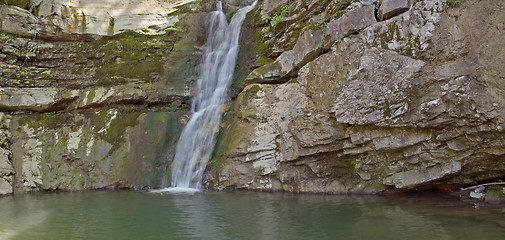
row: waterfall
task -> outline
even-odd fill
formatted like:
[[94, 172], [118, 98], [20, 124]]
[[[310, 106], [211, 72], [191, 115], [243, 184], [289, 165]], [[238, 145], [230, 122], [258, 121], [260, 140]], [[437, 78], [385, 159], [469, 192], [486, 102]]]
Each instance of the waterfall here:
[[223, 11], [221, 2], [218, 2], [216, 11], [211, 13], [209, 31], [202, 61], [200, 76], [197, 83], [198, 93], [192, 100], [192, 116], [183, 130], [176, 147], [176, 151], [172, 166], [172, 172], [171, 187], [176, 188], [200, 188], [202, 176], [215, 144], [215, 138], [221, 121], [223, 106], [229, 99], [227, 93], [232, 80], [239, 48], [239, 39], [241, 27], [247, 13], [253, 9], [257, 2], [238, 10], [231, 19], [230, 24], [227, 23], [226, 16]]

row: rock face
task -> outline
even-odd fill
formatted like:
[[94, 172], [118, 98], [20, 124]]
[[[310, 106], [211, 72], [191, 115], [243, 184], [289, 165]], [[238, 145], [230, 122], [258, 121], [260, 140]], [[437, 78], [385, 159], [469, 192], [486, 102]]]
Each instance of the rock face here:
[[28, 9], [31, 5], [31, 0], [1, 0], [6, 4], [12, 6], [16, 6], [24, 9]]
[[[232, 188], [301, 192], [374, 192], [399, 189], [420, 189], [451, 186], [455, 187], [505, 177], [504, 145], [505, 97], [502, 81], [505, 77], [504, 69], [499, 63], [505, 60], [504, 50], [505, 24], [505, 3], [490, 0], [467, 1], [456, 7], [449, 6], [442, 0], [414, 1], [413, 7], [390, 7], [389, 2], [407, 2], [407, 1], [377, 1], [355, 1], [336, 6], [334, 2], [318, 1], [321, 8], [311, 9], [308, 3], [301, 7], [294, 4], [285, 19], [304, 14], [296, 20], [303, 25], [309, 25], [313, 19], [322, 17], [326, 23], [324, 47], [320, 52], [298, 50], [293, 47], [305, 38], [304, 33], [295, 35], [295, 40], [278, 40], [295, 42], [291, 49], [284, 50], [274, 62], [255, 70], [243, 84], [243, 90], [227, 113], [207, 176], [209, 188]], [[297, 54], [308, 56], [315, 53], [317, 57], [310, 56], [310, 61], [302, 61], [296, 73], [281, 81], [274, 75], [283, 76], [281, 60]], [[258, 31], [266, 37], [271, 30], [278, 37], [290, 36], [294, 29], [258, 25]], [[263, 47], [276, 48], [265, 39], [257, 45], [260, 59]], [[264, 8], [262, 15], [275, 16], [277, 8]], [[375, 6], [379, 8], [381, 22], [375, 20]], [[326, 9], [325, 16], [320, 15], [320, 9]]]
[[378, 16], [380, 20], [384, 20], [402, 13], [408, 10], [411, 6], [411, 1], [409, 0], [383, 0], [381, 3], [378, 13]]
[[331, 40], [334, 41], [340, 40], [340, 39], [365, 28], [377, 22], [375, 18], [375, 7], [376, 6], [372, 5], [361, 7], [346, 13], [341, 17], [337, 19], [331, 21], [328, 25], [327, 33], [331, 36]]
[[[18, 193], [43, 190], [70, 190], [124, 187], [128, 188], [159, 187], [169, 167], [177, 139], [188, 117], [190, 97], [194, 94], [194, 84], [202, 47], [206, 34], [204, 22], [213, 5], [206, 1], [81, 1], [40, 1], [32, 1], [31, 8], [24, 9], [0, 3], [0, 194]], [[98, 24], [104, 12], [112, 14], [115, 20], [113, 32], [107, 32], [107, 26]], [[79, 30], [81, 26], [87, 26], [85, 31]]]
[[[229, 105], [205, 179], [207, 187], [217, 189], [248, 189], [274, 191], [338, 193], [343, 192], [371, 193], [385, 191], [456, 187], [505, 177], [505, 111], [504, 69], [499, 63], [505, 62], [505, 23], [505, 2], [489, 0], [468, 0], [457, 6], [449, 5], [443, 0], [397, 1], [361, 0], [318, 0], [304, 1], [268, 0], [249, 18], [242, 35], [242, 42], [233, 91], [241, 91]], [[142, 188], [159, 186], [162, 176], [169, 168], [175, 142], [187, 118], [206, 30], [205, 18], [212, 9], [212, 1], [93, 1], [35, 0], [23, 8], [0, 3], [0, 194], [55, 189], [65, 190], [116, 187]], [[223, 4], [232, 14], [239, 1], [229, 0]]]
[[34, 13], [43, 20], [47, 25], [51, 24], [66, 32], [77, 33], [87, 33], [103, 35], [112, 35], [130, 30], [145, 34], [162, 34], [167, 30], [175, 26], [179, 19], [179, 14], [174, 14], [188, 3], [197, 2], [194, 0], [174, 1], [148, 0], [136, 0], [130, 1], [110, 0], [39, 0], [34, 2]]

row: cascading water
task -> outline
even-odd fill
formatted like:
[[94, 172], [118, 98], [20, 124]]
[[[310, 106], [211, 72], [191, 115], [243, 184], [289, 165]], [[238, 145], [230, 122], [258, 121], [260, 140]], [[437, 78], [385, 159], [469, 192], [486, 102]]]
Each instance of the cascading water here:
[[256, 2], [249, 6], [239, 9], [232, 18], [229, 25], [228, 24], [220, 2], [218, 2], [216, 11], [212, 12], [210, 22], [209, 32], [204, 52], [202, 66], [199, 79], [197, 85], [199, 93], [194, 98], [192, 104], [192, 110], [193, 114], [183, 131], [176, 146], [176, 151], [172, 167], [172, 177], [171, 182], [172, 190], [193, 188], [196, 189], [200, 188], [202, 176], [215, 144], [215, 139], [221, 119], [223, 104], [229, 100], [227, 94], [233, 75], [239, 48], [239, 39], [241, 27], [247, 13], [253, 9], [256, 4]]

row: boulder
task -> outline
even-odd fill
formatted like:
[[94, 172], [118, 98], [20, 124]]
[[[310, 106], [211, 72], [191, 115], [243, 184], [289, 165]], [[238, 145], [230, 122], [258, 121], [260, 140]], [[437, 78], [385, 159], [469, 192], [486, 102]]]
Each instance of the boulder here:
[[330, 37], [331, 41], [337, 41], [349, 35], [365, 28], [377, 22], [375, 15], [375, 5], [370, 5], [368, 6], [361, 7], [346, 13], [339, 18], [332, 21], [328, 24], [326, 34]]
[[470, 194], [469, 194], [471, 198], [478, 199], [480, 200], [484, 198], [485, 194], [484, 193], [474, 192], [470, 192]]
[[0, 110], [29, 110], [41, 112], [47, 111], [56, 106], [59, 100], [57, 96], [58, 92], [57, 89], [39, 88], [26, 89], [14, 88], [3, 88], [0, 95]]
[[34, 16], [28, 11], [24, 9], [18, 7], [12, 6], [0, 5], [0, 30], [20, 36], [31, 37], [39, 33], [44, 29], [41, 21]]
[[378, 16], [381, 21], [388, 19], [409, 10], [411, 6], [411, 0], [382, 0], [381, 5], [378, 12]]
[[269, 63], [252, 71], [246, 78], [239, 88], [239, 91], [241, 91], [247, 86], [256, 83], [260, 83], [264, 84], [269, 83], [278, 83], [282, 74], [281, 69], [281, 65], [277, 62], [272, 62], [274, 63]]
[[315, 59], [319, 54], [322, 48], [323, 40], [323, 35], [322, 31], [307, 30], [302, 33], [298, 39], [293, 49], [282, 54], [277, 58], [276, 62], [280, 63], [283, 76], [290, 75], [297, 75], [296, 71], [307, 63]]
[[288, 79], [297, 75], [300, 68], [317, 57], [318, 57], [322, 50], [323, 42], [323, 32], [319, 30], [305, 30], [297, 40], [294, 48], [281, 54], [274, 62], [261, 67], [251, 72], [246, 78], [240, 88], [240, 90], [244, 89], [247, 85], [255, 83], [280, 83], [284, 82]]

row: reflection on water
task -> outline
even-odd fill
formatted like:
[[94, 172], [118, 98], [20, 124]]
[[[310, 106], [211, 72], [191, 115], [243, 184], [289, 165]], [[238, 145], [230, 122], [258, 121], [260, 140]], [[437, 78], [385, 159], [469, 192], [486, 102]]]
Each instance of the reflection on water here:
[[57, 193], [21, 195], [0, 198], [0, 239], [259, 239], [458, 239], [505, 239], [505, 222], [502, 208], [497, 206], [476, 209], [472, 206], [453, 199], [425, 196], [394, 196], [390, 197], [364, 196], [301, 195], [248, 192], [199, 192], [192, 195], [174, 194], [157, 194], [141, 192], [115, 192], [100, 191], [92, 192]]
[[38, 204], [36, 201], [30, 201], [22, 198], [15, 201], [11, 201], [7, 198], [0, 198], [0, 239], [12, 239], [18, 235], [36, 226], [44, 223], [44, 220], [49, 218], [50, 211], [37, 208]]

